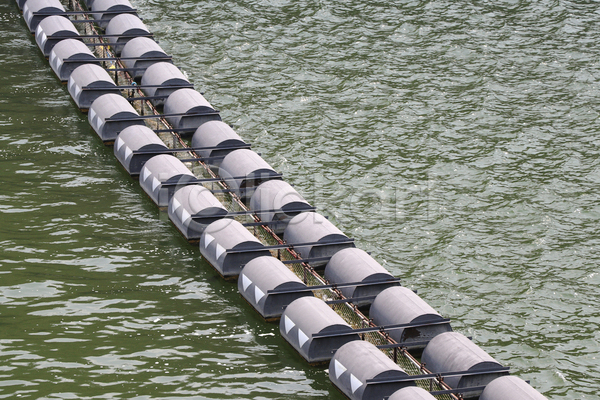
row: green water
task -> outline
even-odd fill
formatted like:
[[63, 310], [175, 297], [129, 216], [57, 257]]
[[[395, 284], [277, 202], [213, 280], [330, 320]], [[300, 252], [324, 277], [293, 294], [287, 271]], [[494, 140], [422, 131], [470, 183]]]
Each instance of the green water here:
[[[454, 329], [469, 336], [486, 351], [551, 399], [597, 399], [600, 386], [599, 303], [600, 140], [598, 136], [600, 9], [597, 2], [537, 1], [413, 1], [349, 3], [337, 0], [305, 1], [246, 1], [132, 0], [160, 43], [221, 114], [277, 170], [348, 235], [446, 317], [452, 318]], [[279, 335], [277, 325], [264, 323], [239, 296], [235, 284], [222, 281], [122, 169], [93, 132], [39, 52], [13, 0], [2, 0], [0, 11], [0, 398], [56, 399], [61, 398], [183, 399], [342, 398], [322, 369], [309, 367]]]

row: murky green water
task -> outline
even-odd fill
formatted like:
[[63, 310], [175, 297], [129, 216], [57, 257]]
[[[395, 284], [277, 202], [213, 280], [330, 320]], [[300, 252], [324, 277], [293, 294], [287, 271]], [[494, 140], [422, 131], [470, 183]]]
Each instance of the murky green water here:
[[[133, 0], [151, 30], [228, 123], [344, 231], [445, 316], [452, 318], [454, 329], [473, 337], [475, 342], [550, 399], [595, 399], [600, 388], [599, 277], [600, 170], [598, 128], [600, 36], [600, 6], [598, 2], [534, 1], [414, 1], [349, 3], [337, 0], [305, 1], [249, 1]], [[201, 260], [197, 248], [187, 244], [100, 142], [39, 53], [13, 0], [0, 3], [0, 393], [0, 398], [244, 399], [279, 398], [342, 398], [321, 369], [308, 367], [279, 335], [277, 325], [265, 324], [241, 299], [234, 284], [224, 282]]]

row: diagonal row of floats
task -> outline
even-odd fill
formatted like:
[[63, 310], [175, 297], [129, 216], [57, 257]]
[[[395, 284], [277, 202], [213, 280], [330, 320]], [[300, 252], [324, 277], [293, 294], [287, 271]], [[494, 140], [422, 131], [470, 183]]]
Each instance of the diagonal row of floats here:
[[137, 177], [142, 188], [157, 206], [167, 211], [170, 220], [189, 242], [198, 244], [202, 256], [226, 279], [237, 279], [239, 293], [266, 321], [279, 320], [280, 334], [310, 364], [328, 364], [330, 381], [350, 399], [428, 400], [439, 398], [478, 398], [482, 400], [541, 400], [546, 398], [520, 378], [510, 375], [507, 369], [468, 338], [452, 330], [451, 324], [414, 292], [404, 286], [381, 265], [312, 206], [229, 126], [160, 46], [128, 0], [70, 0], [66, 7], [58, 0], [17, 0], [25, 21], [41, 51], [81, 112], [87, 112], [91, 127], [105, 144], [114, 146], [115, 158], [132, 177]]

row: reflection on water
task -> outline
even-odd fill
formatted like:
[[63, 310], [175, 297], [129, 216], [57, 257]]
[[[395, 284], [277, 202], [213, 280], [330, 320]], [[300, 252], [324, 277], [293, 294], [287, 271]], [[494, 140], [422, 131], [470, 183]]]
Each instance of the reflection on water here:
[[[354, 4], [343, 2], [139, 0], [134, 2], [152, 31], [228, 123], [338, 226], [441, 313], [453, 319], [453, 326], [551, 399], [594, 399], [599, 389], [598, 239], [600, 167], [597, 133], [599, 15], [594, 4], [550, 1], [491, 2], [405, 1], [391, 4], [371, 1]], [[0, 392], [0, 398], [341, 398], [322, 369], [308, 367], [279, 335], [277, 325], [264, 323], [241, 299], [234, 284], [223, 282], [184, 240], [116, 162], [110, 149], [101, 144], [39, 53], [13, 1], [0, 6]]]

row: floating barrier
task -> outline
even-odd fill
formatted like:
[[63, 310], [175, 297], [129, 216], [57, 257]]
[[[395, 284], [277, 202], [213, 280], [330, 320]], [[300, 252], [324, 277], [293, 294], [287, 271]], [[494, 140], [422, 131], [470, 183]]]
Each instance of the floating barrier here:
[[146, 37], [137, 37], [128, 41], [123, 47], [121, 54], [121, 59], [127, 71], [134, 80], [142, 77], [148, 67], [158, 62], [172, 62], [164, 50], [153, 39]]
[[[295, 247], [295, 249], [303, 258], [310, 259], [317, 259], [332, 256], [340, 250], [350, 247], [355, 247], [354, 243], [348, 242], [348, 237], [344, 234], [328, 220], [320, 214], [315, 212], [309, 213], [302, 213], [292, 218], [289, 222], [283, 234], [284, 240], [289, 243], [306, 243], [311, 242], [320, 243], [321, 245]], [[324, 266], [327, 261], [316, 261], [309, 263], [314, 267]]]
[[[340, 250], [333, 255], [325, 267], [324, 274], [325, 278], [332, 284], [350, 282], [365, 282], [386, 281], [394, 278], [391, 274], [367, 253], [363, 250], [355, 248], [346, 248]], [[398, 286], [399, 282], [391, 282], [374, 285], [346, 287], [340, 289], [343, 295], [348, 298], [364, 297], [366, 299], [353, 303], [360, 307], [372, 304], [372, 299], [385, 289], [392, 286]]]
[[[372, 344], [365, 341], [358, 340], [347, 343], [338, 349], [329, 364], [329, 375], [331, 382], [351, 400], [376, 399], [382, 400], [402, 388], [416, 385], [411, 381], [393, 381], [396, 378], [408, 378], [408, 374], [399, 366]], [[392, 381], [381, 383], [371, 381], [378, 378], [386, 378]]]
[[172, 127], [181, 132], [194, 132], [201, 125], [206, 122], [215, 120], [221, 121], [219, 114], [202, 95], [194, 89], [186, 88], [176, 90], [169, 95], [164, 105], [164, 110], [165, 114], [172, 114], [175, 116], [167, 117], [167, 121], [171, 124]]
[[[428, 399], [445, 394], [452, 398], [481, 396], [481, 400], [497, 400], [509, 397], [519, 400], [541, 400], [545, 398], [518, 378], [507, 376], [508, 370], [463, 336], [452, 332], [449, 323], [411, 291], [399, 285], [399, 281], [325, 218], [288, 184], [228, 126], [222, 122], [219, 113], [171, 62], [171, 58], [156, 43], [128, 0], [85, 0], [89, 13], [72, 1], [77, 10], [68, 12], [55, 0], [16, 0], [31, 31], [35, 30], [36, 42], [61, 81], [68, 81], [68, 91], [81, 111], [89, 110], [88, 121], [105, 143], [115, 140], [114, 155], [132, 177], [138, 175], [141, 187], [159, 207], [168, 207], [169, 218], [188, 240], [199, 240], [200, 253], [225, 278], [239, 277], [238, 288], [242, 296], [267, 320], [281, 318], [280, 330], [285, 339], [310, 363], [330, 362], [329, 374], [333, 383], [351, 399]], [[183, 162], [199, 162], [208, 178], [198, 178]], [[400, 358], [412, 368], [421, 371], [421, 375], [409, 375], [396, 363]], [[169, 149], [156, 133], [170, 132], [168, 143], [184, 148]], [[431, 393], [413, 386], [417, 380], [429, 380]], [[245, 227], [253, 226], [267, 242], [276, 241], [275, 245], [264, 244]], [[231, 202], [226, 209], [212, 193], [223, 193]], [[184, 141], [181, 134], [195, 132], [190, 148]], [[423, 347], [422, 364], [409, 352]], [[231, 218], [252, 215], [254, 222], [241, 223]], [[370, 320], [356, 307], [370, 304]], [[187, 152], [192, 157], [179, 159], [168, 153]], [[330, 285], [313, 268], [325, 266], [325, 275]], [[106, 34], [98, 35], [93, 24], [106, 28]], [[270, 255], [274, 250], [288, 260], [280, 260]], [[208, 189], [202, 185], [218, 183], [219, 189]], [[164, 114], [159, 114], [155, 107], [164, 103]], [[133, 93], [133, 97], [123, 98], [121, 90]], [[118, 86], [120, 75], [129, 85]], [[108, 61], [110, 74], [101, 66]], [[293, 264], [294, 273], [284, 265]], [[141, 78], [140, 86], [131, 80]], [[81, 35], [74, 24], [86, 32]], [[393, 354], [393, 360], [382, 351]], [[143, 115], [147, 107], [151, 115]]]
[[189, 185], [178, 189], [174, 194], [169, 203], [168, 212], [169, 218], [186, 239], [191, 242], [198, 241], [208, 225], [217, 220], [227, 217], [228, 211], [211, 192], [210, 190], [201, 185], [197, 184], [195, 185]]
[[89, 123], [104, 143], [110, 143], [114, 142], [120, 132], [127, 127], [135, 125], [145, 126], [144, 120], [136, 119], [139, 115], [133, 107], [124, 97], [119, 94], [110, 93], [102, 95], [93, 101], [89, 109], [88, 116]]
[[[313, 296], [312, 291], [304, 290], [308, 287], [296, 275], [277, 258], [269, 256], [255, 258], [247, 263], [241, 271], [238, 281], [238, 289], [243, 298], [267, 321], [275, 320], [280, 318], [285, 308], [291, 303], [300, 297]], [[277, 290], [286, 292], [283, 293], [272, 292]]]
[[112, 18], [106, 27], [106, 37], [113, 51], [119, 56], [126, 43], [136, 37], [145, 36], [150, 36], [150, 32], [149, 30], [139, 17], [131, 14], [119, 14]]
[[[332, 358], [335, 351], [348, 342], [361, 339], [359, 335], [353, 332], [352, 327], [345, 321], [322, 300], [314, 297], [300, 297], [289, 304], [282, 313], [280, 323], [280, 333], [289, 344], [310, 364], [316, 364], [326, 362]], [[317, 334], [335, 334], [335, 336], [329, 336], [321, 338], [312, 337]]]
[[[434, 337], [425, 348], [422, 355], [422, 361], [432, 373], [438, 373], [452, 371], [462, 371], [476, 374], [463, 374], [459, 372], [445, 378], [446, 384], [455, 389], [474, 387], [482, 387], [498, 377], [508, 374], [508, 370], [492, 357], [462, 334], [454, 332], [445, 332]], [[481, 389], [462, 393], [465, 398], [477, 397], [481, 393]]]
[[46, 18], [38, 24], [35, 33], [35, 41], [45, 57], [49, 57], [50, 53], [57, 44], [62, 41], [69, 38], [79, 38], [79, 32], [70, 20], [62, 16], [51, 16]]
[[387, 400], [436, 400], [436, 398], [427, 391], [419, 387], [414, 386], [410, 386], [401, 389], [393, 393]]
[[508, 399], [515, 400], [547, 400], [547, 398], [533, 388], [526, 382], [519, 378], [514, 376], [505, 376], [494, 379], [487, 385], [478, 400], [504, 400]]
[[[289, 294], [297, 292], [319, 291], [323, 291], [323, 289], [336, 290], [348, 287], [360, 287], [374, 285], [380, 285], [386, 283], [400, 284], [398, 278], [391, 277], [380, 281], [358, 282], [349, 282], [309, 286], [303, 288], [289, 289], [273, 289], [269, 291], [269, 294]], [[364, 300], [364, 297], [350, 298], [345, 297], [341, 299], [329, 300], [324, 301], [327, 304], [353, 303], [355, 304]], [[362, 328], [355, 331], [363, 333], [366, 332], [385, 331], [388, 327], [372, 327], [368, 328]], [[289, 263], [309, 262], [313, 260], [298, 259], [300, 260], [284, 261], [281, 262], [282, 264]], [[274, 248], [286, 248], [283, 246], [289, 246], [290, 249], [294, 246], [285, 244], [286, 245], [272, 246], [267, 246], [267, 248], [271, 250]]]
[[161, 154], [150, 158], [144, 165], [141, 170], [139, 177], [139, 181], [142, 188], [157, 206], [162, 207], [167, 207], [170, 200], [177, 188], [181, 186], [196, 183], [196, 177], [179, 159], [171, 155]]
[[239, 222], [231, 219], [220, 219], [207, 226], [201, 236], [199, 247], [202, 254], [207, 261], [225, 278], [234, 278], [238, 276], [243, 266], [253, 259], [258, 257], [271, 255], [264, 245]]
[[[114, 152], [117, 159], [129, 174], [133, 176], [138, 176], [142, 168], [147, 161], [156, 155], [163, 154], [169, 149], [164, 143], [150, 128], [140, 125], [132, 125], [122, 130], [115, 141]], [[135, 153], [139, 151], [143, 153]]]
[[50, 65], [57, 76], [62, 82], [67, 82], [73, 70], [84, 64], [95, 64], [100, 66], [100, 61], [98, 61], [87, 45], [80, 40], [74, 39], [64, 39], [55, 44], [49, 54], [49, 61]]
[[106, 28], [114, 16], [122, 14], [131, 14], [137, 16], [136, 10], [128, 0], [94, 0], [90, 7], [93, 17], [96, 21], [95, 22], [102, 28]]
[[[142, 90], [155, 106], [162, 106], [171, 93], [183, 87], [191, 87], [190, 83], [185, 77], [178, 67], [168, 62], [158, 62], [149, 66], [143, 74], [141, 80]], [[146, 88], [143, 86], [150, 86]]]
[[405, 287], [396, 286], [398, 287], [391, 287], [381, 291], [374, 300], [370, 308], [369, 315], [376, 325], [416, 324], [426, 322], [431, 324], [417, 327], [394, 329], [388, 332], [392, 339], [399, 343], [403, 343], [409, 346], [411, 342], [415, 343], [414, 348], [423, 349], [426, 343], [439, 334], [452, 331], [450, 324], [446, 322], [442, 316], [411, 290]]
[[266, 181], [276, 179], [281, 179], [281, 175], [276, 172], [268, 163], [252, 150], [246, 149], [239, 149], [231, 152], [224, 157], [220, 165], [219, 171], [219, 175], [236, 195], [244, 202], [249, 201], [256, 187]]
[[55, 15], [59, 15], [65, 13], [66, 11], [59, 0], [28, 0], [24, 3], [23, 10], [23, 16], [28, 27], [31, 33], [34, 33], [41, 21], [50, 16]]
[[101, 67], [95, 64], [84, 64], [73, 70], [69, 78], [67, 86], [70, 94], [78, 108], [83, 112], [87, 112], [93, 103], [97, 98], [106, 94], [115, 94], [120, 95], [120, 91], [108, 73]]
[[271, 223], [269, 226], [276, 234], [282, 234], [292, 218], [302, 212], [314, 211], [314, 208], [287, 182], [280, 180], [270, 180], [257, 186], [250, 200], [249, 206], [250, 210], [255, 211], [258, 217], [263, 221]]
[[218, 167], [220, 166], [223, 159], [232, 151], [249, 146], [230, 126], [223, 122], [214, 120], [203, 123], [196, 129], [191, 142], [193, 148], [207, 148], [205, 149], [196, 151], [200, 156], [211, 160], [208, 163], [214, 171], [218, 171]]

